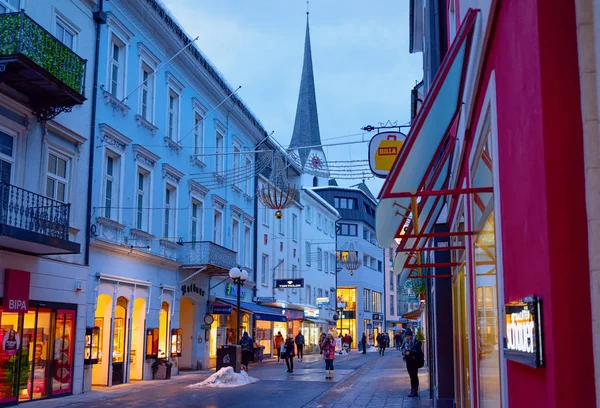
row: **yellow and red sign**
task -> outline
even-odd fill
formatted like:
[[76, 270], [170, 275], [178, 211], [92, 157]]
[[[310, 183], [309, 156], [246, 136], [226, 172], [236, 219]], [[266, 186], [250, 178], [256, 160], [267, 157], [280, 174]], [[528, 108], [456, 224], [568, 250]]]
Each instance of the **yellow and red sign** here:
[[370, 168], [373, 174], [378, 177], [383, 178], [387, 177], [397, 157], [400, 152], [406, 138], [406, 135], [400, 132], [382, 132], [375, 135], [371, 140], [369, 144], [369, 160]]

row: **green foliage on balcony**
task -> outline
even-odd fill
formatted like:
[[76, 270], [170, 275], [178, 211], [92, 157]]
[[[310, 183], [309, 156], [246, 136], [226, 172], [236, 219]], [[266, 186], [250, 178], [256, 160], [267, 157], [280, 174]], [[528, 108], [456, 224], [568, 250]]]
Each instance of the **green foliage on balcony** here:
[[0, 15], [0, 56], [14, 55], [21, 54], [25, 56], [78, 93], [83, 95], [83, 89], [86, 61], [80, 57], [23, 12], [9, 13]]

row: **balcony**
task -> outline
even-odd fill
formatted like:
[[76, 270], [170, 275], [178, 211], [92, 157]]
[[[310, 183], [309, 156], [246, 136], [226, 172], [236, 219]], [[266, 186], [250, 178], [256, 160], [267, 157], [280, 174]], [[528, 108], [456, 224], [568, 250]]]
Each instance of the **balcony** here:
[[183, 243], [178, 252], [178, 260], [182, 265], [183, 268], [198, 268], [202, 266], [207, 267], [206, 272], [212, 274], [222, 274], [226, 273], [232, 268], [237, 266], [236, 252], [228, 249], [209, 241], [199, 241], [201, 242]]
[[37, 255], [76, 254], [80, 252], [80, 244], [69, 241], [69, 226], [70, 204], [66, 204], [9, 184], [0, 182], [0, 247], [19, 252]]
[[29, 99], [29, 105], [37, 116], [42, 120], [48, 120], [65, 111], [70, 111], [73, 106], [81, 104], [85, 101], [84, 92], [86, 61], [75, 53], [33, 20], [22, 11], [17, 13], [0, 14], [0, 83], [4, 83], [25, 96]]

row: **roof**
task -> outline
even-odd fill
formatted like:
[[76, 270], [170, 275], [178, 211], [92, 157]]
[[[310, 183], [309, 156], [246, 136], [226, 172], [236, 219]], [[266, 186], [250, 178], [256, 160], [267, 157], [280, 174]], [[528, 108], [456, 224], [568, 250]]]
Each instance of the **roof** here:
[[[367, 194], [364, 190], [357, 187], [349, 187], [329, 186], [323, 186], [319, 187], [314, 187], [310, 188], [314, 191], [317, 190], [337, 190], [344, 191], [359, 192], [361, 193], [373, 202], [373, 204], [377, 205], [378, 203], [377, 199], [374, 197], [372, 193], [371, 194]], [[367, 186], [367, 191], [371, 192], [370, 191]]]
[[301, 189], [304, 191], [320, 204], [339, 218], [341, 217], [338, 211], [330, 204], [324, 199], [316, 193], [310, 190], [312, 189], [304, 187]]
[[[313, 71], [310, 40], [309, 22], [307, 17], [306, 31], [304, 53], [304, 59], [295, 120], [292, 137], [289, 147], [291, 149], [299, 149], [299, 155], [303, 167], [306, 162], [310, 149], [302, 149], [302, 147], [313, 146], [319, 146], [322, 144], [320, 136]], [[322, 150], [320, 147], [314, 149]]]
[[375, 197], [367, 186], [364, 181], [357, 185], [357, 188], [364, 192], [366, 195], [374, 201], [376, 202], [377, 201]]

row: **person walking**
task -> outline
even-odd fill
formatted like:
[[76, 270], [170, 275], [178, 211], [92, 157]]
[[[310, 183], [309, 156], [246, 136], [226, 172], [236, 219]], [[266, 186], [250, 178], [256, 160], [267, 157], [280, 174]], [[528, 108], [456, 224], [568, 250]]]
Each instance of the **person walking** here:
[[303, 357], [303, 350], [305, 342], [304, 335], [300, 332], [299, 331], [295, 339], [295, 342], [297, 350], [298, 361], [302, 361]]
[[405, 333], [405, 338], [402, 347], [402, 353], [406, 362], [406, 366], [411, 382], [411, 393], [407, 396], [413, 398], [419, 396], [419, 388], [418, 369], [424, 366], [424, 355], [422, 349], [422, 345], [420, 341], [416, 339], [413, 339], [413, 334], [411, 329], [407, 329]]
[[362, 353], [365, 354], [366, 354], [366, 346], [367, 338], [365, 333], [363, 333], [361, 341], [362, 347]]
[[283, 347], [284, 349], [284, 356], [287, 368], [288, 368], [288, 373], [293, 373], [293, 360], [295, 355], [294, 350], [295, 348], [292, 334], [288, 334], [285, 342]]
[[239, 343], [241, 347], [242, 357], [242, 369], [248, 373], [248, 367], [251, 360], [253, 349], [253, 339], [249, 336], [247, 332], [245, 331]]
[[381, 333], [377, 336], [378, 340], [379, 350], [379, 354], [382, 356], [384, 356], [385, 350], [387, 346], [387, 342], [386, 335], [383, 333]]
[[333, 364], [335, 357], [335, 342], [332, 334], [330, 333], [321, 345], [322, 352], [324, 361], [325, 361], [326, 379], [334, 379], [334, 368]]
[[277, 355], [277, 363], [280, 363], [281, 353], [281, 348], [284, 343], [284, 339], [280, 331], [279, 331], [277, 335], [274, 338], [274, 349]]
[[394, 336], [394, 340], [396, 349], [398, 351], [400, 351], [403, 341], [402, 334], [401, 335], [400, 331], [397, 331]]

